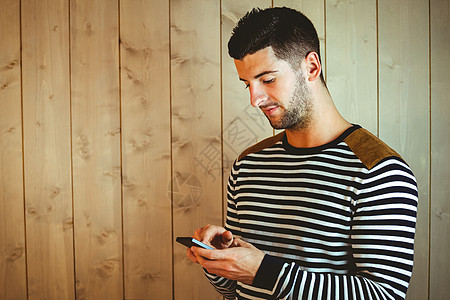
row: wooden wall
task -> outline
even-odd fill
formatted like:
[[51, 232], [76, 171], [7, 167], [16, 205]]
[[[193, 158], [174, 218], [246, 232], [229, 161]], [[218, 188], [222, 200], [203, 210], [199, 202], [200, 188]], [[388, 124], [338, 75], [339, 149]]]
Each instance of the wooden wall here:
[[379, 136], [404, 156], [411, 166], [419, 182], [420, 198], [417, 227], [415, 267], [407, 299], [444, 299], [450, 292], [450, 265], [446, 254], [450, 244], [449, 164], [450, 62], [450, 3], [446, 0], [326, 0], [322, 1], [252, 0], [114, 0], [83, 1], [79, 0], [0, 0], [0, 299], [220, 299], [204, 279], [200, 269], [185, 258], [185, 249], [174, 242], [175, 236], [192, 234], [194, 229], [207, 223], [222, 223], [224, 216], [224, 187], [232, 161], [246, 146], [273, 134], [264, 117], [251, 106], [226, 49], [231, 30], [240, 16], [253, 7], [290, 6], [304, 11], [316, 25], [321, 41], [323, 62], [329, 89], [339, 109], [349, 121], [360, 124]]

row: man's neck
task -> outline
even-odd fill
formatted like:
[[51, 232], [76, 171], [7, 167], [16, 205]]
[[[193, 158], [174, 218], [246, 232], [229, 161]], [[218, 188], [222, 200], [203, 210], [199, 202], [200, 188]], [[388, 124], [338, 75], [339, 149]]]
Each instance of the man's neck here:
[[320, 146], [329, 143], [337, 138], [346, 130], [352, 126], [352, 125], [341, 116], [337, 110], [329, 94], [327, 93], [323, 93], [321, 98], [316, 99], [314, 112], [311, 120], [307, 127], [300, 129], [286, 129], [286, 133], [289, 144], [295, 147], [302, 148], [308, 148]]
[[287, 139], [290, 145], [294, 147], [301, 148], [308, 148], [317, 147], [328, 143], [334, 140], [340, 136], [343, 132], [352, 126], [349, 122], [343, 126], [335, 127], [336, 130], [325, 131], [318, 128], [317, 127], [304, 129], [298, 131], [286, 130]]

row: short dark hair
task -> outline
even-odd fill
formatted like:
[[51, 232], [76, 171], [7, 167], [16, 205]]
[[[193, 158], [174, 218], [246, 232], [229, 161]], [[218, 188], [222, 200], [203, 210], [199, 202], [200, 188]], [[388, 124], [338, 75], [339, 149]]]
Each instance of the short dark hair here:
[[[228, 43], [228, 47], [229, 55], [235, 59], [242, 60], [246, 55], [254, 53], [264, 48], [271, 46], [276, 57], [288, 61], [293, 67], [297, 67], [306, 56], [311, 52], [316, 52], [320, 58], [320, 49], [318, 36], [313, 24], [303, 13], [287, 7], [278, 7], [265, 9], [255, 8], [244, 15], [233, 30], [232, 35]], [[323, 75], [321, 72], [321, 79], [324, 83]]]

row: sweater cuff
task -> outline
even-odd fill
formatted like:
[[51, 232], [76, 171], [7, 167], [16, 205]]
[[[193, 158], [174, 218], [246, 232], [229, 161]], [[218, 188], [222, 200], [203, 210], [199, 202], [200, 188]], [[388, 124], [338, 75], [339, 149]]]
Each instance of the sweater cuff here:
[[275, 284], [281, 271], [284, 264], [282, 260], [267, 254], [264, 257], [255, 277], [252, 285], [256, 287], [262, 288], [270, 290], [273, 290]]

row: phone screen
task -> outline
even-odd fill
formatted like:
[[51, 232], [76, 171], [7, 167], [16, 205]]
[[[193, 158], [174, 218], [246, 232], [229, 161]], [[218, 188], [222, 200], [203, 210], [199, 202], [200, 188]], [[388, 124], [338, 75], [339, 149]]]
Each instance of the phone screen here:
[[193, 246], [200, 247], [205, 249], [209, 249], [213, 250], [215, 249], [191, 237], [177, 237], [176, 240], [177, 242], [182, 244], [189, 248]]

